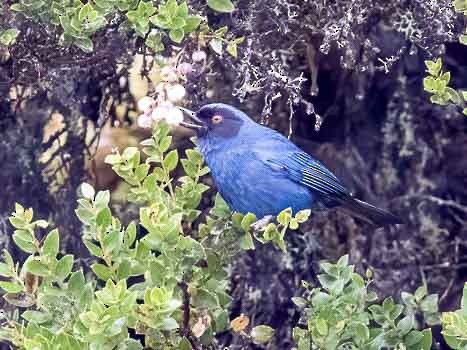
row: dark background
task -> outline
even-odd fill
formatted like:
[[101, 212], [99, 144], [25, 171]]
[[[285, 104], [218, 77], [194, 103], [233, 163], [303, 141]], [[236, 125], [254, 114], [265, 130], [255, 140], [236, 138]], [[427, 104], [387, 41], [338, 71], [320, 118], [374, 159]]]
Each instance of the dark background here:
[[[347, 252], [360, 273], [370, 266], [374, 272], [373, 288], [382, 296], [392, 295], [398, 299], [402, 290], [412, 292], [425, 280], [431, 293], [439, 293], [441, 310], [458, 309], [463, 283], [467, 274], [467, 157], [467, 119], [456, 106], [436, 107], [423, 90], [424, 60], [442, 56], [445, 68], [451, 71], [453, 88], [466, 88], [466, 48], [456, 42], [464, 27], [463, 18], [454, 13], [450, 0], [387, 1], [383, 0], [335, 1], [239, 0], [232, 16], [208, 12], [210, 26], [228, 25], [232, 34], [247, 38], [239, 48], [239, 58], [219, 57], [208, 49], [208, 64], [195, 66], [196, 72], [187, 82], [188, 104], [195, 108], [208, 102], [221, 101], [237, 106], [259, 121], [286, 134], [292, 129], [292, 140], [325, 163], [338, 174], [359, 198], [388, 209], [404, 218], [408, 224], [377, 230], [336, 211], [314, 213], [302, 231], [287, 234], [289, 253], [285, 255], [267, 245], [239, 257], [232, 270], [231, 289], [234, 299], [232, 317], [242, 313], [249, 315], [255, 324], [267, 323], [278, 330], [271, 348], [291, 349], [291, 331], [300, 316], [289, 299], [301, 292], [300, 280], [316, 281], [318, 260], [335, 259]], [[77, 187], [83, 180], [98, 183], [100, 164], [85, 167], [86, 160], [95, 156], [92, 140], [107, 121], [117, 119], [116, 105], [122, 102], [134, 107], [135, 101], [120, 77], [126, 77], [134, 55], [144, 50], [141, 40], [110, 27], [94, 36], [95, 52], [84, 55], [79, 49], [60, 47], [51, 29], [5, 11], [0, 21], [1, 26], [13, 24], [22, 30], [17, 43], [8, 50], [0, 48], [0, 248], [7, 247], [21, 258], [11, 243], [12, 228], [7, 221], [16, 201], [35, 209], [37, 217], [48, 219], [60, 228], [63, 249], [87, 258], [80, 237], [80, 227], [74, 214]], [[125, 131], [116, 132], [111, 141], [120, 146], [143, 137], [142, 132], [131, 127], [131, 119], [127, 116], [119, 121]], [[63, 116], [64, 129], [44, 142], [44, 135], [55, 111]], [[232, 349], [253, 348], [235, 338], [226, 337], [221, 340]], [[183, 58], [188, 62], [197, 45], [196, 41], [187, 39]], [[189, 1], [195, 9], [205, 11], [203, 2]], [[123, 216], [132, 216], [132, 211], [117, 206]], [[317, 132], [315, 111], [323, 120]], [[52, 149], [53, 141], [61, 136], [59, 149]], [[181, 135], [178, 141], [180, 148], [188, 144]], [[100, 187], [111, 187], [116, 185], [110, 180]], [[40, 162], [45, 153], [51, 161]], [[16, 98], [12, 100], [9, 91], [15, 91]], [[206, 210], [212, 202], [206, 198]], [[116, 73], [117, 64], [124, 68]]]

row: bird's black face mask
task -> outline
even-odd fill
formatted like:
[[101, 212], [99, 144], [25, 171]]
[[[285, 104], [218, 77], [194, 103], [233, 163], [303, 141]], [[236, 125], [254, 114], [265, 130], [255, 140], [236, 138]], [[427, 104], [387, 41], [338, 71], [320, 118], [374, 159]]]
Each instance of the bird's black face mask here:
[[238, 116], [233, 113], [231, 109], [223, 108], [224, 105], [220, 104], [210, 104], [204, 106], [196, 112], [186, 109], [182, 107], [178, 107], [191, 119], [192, 123], [182, 122], [181, 125], [191, 129], [195, 130], [200, 138], [208, 135], [212, 137], [230, 138], [237, 135], [244, 121], [241, 116]]

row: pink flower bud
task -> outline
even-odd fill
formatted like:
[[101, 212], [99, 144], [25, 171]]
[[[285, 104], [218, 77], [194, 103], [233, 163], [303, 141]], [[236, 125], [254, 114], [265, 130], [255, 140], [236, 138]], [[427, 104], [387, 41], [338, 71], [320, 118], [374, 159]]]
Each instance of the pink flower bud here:
[[190, 63], [186, 62], [184, 62], [179, 65], [178, 65], [177, 69], [180, 74], [185, 76], [188, 75], [193, 72], [193, 67]]

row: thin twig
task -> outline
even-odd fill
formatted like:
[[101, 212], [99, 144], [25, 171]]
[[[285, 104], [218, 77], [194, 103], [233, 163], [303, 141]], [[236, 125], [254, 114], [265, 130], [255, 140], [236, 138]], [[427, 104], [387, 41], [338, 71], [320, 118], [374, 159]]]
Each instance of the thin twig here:
[[190, 320], [190, 295], [188, 291], [188, 285], [184, 280], [178, 284], [182, 291], [183, 313], [183, 321], [182, 326], [180, 330], [180, 335], [187, 338], [190, 342], [193, 350], [200, 350], [200, 349], [190, 328], [189, 322]]

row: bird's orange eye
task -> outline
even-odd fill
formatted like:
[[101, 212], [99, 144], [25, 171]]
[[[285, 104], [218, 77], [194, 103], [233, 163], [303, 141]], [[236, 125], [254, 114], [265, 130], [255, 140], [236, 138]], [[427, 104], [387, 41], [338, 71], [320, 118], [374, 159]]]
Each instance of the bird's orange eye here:
[[223, 117], [219, 115], [214, 115], [211, 119], [212, 123], [214, 124], [218, 124], [222, 122], [223, 121]]

